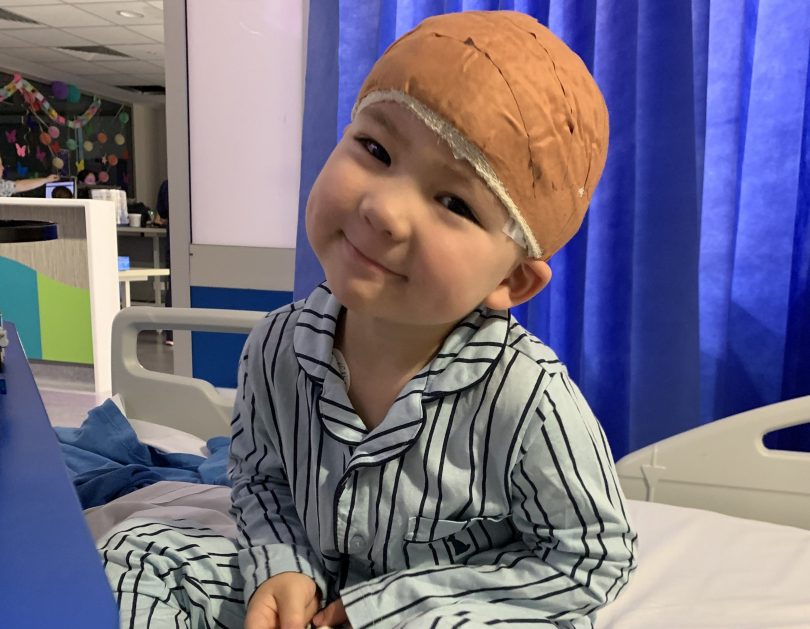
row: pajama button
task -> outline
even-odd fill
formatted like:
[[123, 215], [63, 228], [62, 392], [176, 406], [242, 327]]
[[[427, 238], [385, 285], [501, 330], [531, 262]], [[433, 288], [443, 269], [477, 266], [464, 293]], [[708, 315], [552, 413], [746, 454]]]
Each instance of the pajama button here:
[[358, 552], [364, 549], [366, 540], [361, 534], [356, 534], [350, 538], [349, 549], [354, 552]]

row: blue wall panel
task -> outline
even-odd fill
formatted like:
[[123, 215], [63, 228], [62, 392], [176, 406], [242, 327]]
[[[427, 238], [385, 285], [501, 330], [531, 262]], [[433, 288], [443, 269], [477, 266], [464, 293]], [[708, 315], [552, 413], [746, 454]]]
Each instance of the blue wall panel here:
[[[219, 387], [236, 387], [239, 355], [247, 337], [240, 334], [193, 332], [192, 337], [192, 368], [194, 377], [204, 379]], [[269, 312], [292, 301], [292, 292], [220, 288], [192, 286], [190, 295], [192, 308], [217, 308]]]

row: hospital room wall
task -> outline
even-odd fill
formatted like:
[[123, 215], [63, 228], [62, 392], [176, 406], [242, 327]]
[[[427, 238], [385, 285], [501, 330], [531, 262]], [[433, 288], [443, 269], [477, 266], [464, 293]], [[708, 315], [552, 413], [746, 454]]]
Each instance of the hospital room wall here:
[[155, 207], [159, 186], [167, 176], [166, 135], [165, 104], [152, 104], [132, 103], [132, 154], [134, 162], [135, 184], [135, 198], [150, 207]]
[[[173, 306], [268, 310], [291, 301], [294, 273], [308, 0], [260, 2], [250, 0], [213, 0], [206, 2], [164, 3], [165, 30], [167, 147], [171, 227], [170, 233]], [[210, 378], [216, 385], [231, 386], [236, 382], [235, 363], [244, 336], [177, 333], [175, 337], [175, 373]]]

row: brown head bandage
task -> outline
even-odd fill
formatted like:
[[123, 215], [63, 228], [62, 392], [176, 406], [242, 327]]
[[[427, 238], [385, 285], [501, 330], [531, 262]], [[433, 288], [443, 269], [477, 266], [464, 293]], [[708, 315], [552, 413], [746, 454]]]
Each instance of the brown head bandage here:
[[429, 18], [391, 45], [373, 67], [359, 93], [352, 115], [375, 102], [394, 101], [408, 108], [447, 142], [456, 157], [468, 161], [505, 207], [530, 258], [548, 259], [578, 231], [604, 166], [608, 140], [608, 116], [603, 97], [581, 59], [546, 28], [527, 15], [507, 11], [455, 13]]

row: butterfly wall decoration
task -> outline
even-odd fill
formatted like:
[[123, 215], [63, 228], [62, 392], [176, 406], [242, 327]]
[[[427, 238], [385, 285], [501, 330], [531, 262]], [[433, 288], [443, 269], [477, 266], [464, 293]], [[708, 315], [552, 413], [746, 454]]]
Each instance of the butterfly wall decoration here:
[[11, 129], [13, 130], [5, 130], [5, 134], [6, 138], [9, 143], [15, 143], [17, 138], [16, 137], [16, 129]]
[[21, 145], [15, 142], [16, 152], [18, 157], [25, 157], [28, 148], [27, 145]]

